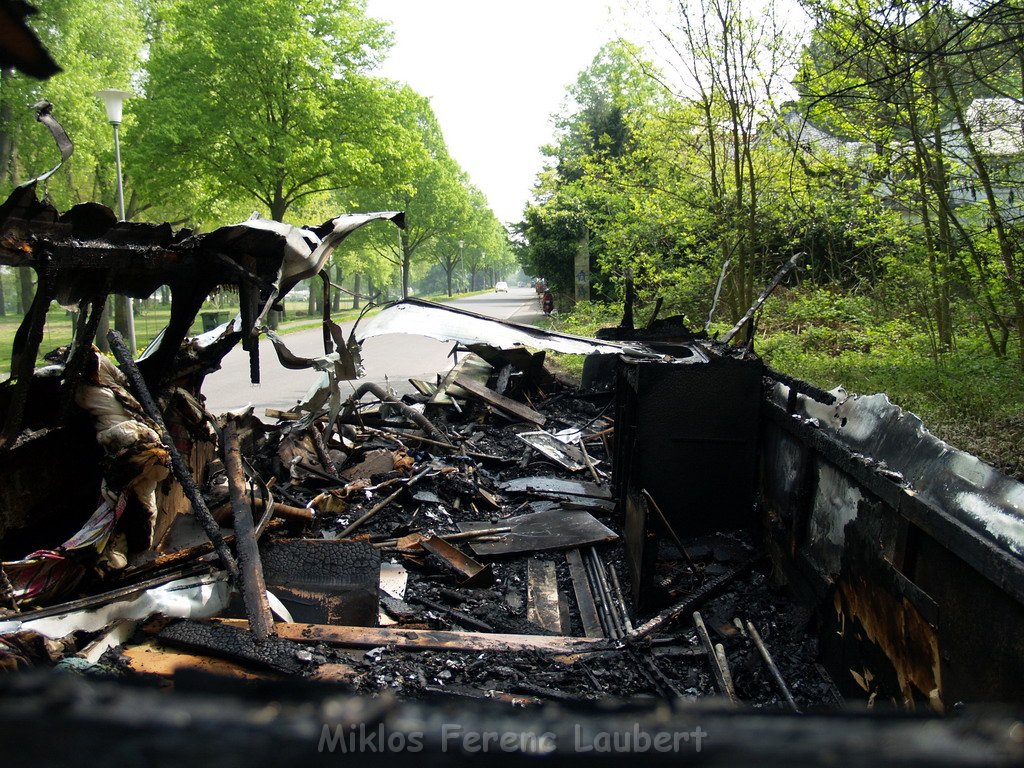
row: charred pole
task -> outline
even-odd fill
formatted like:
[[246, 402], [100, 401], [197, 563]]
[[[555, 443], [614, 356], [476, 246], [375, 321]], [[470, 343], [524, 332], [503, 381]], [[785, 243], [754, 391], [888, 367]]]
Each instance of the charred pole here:
[[246, 485], [242, 462], [239, 436], [235, 418], [228, 417], [223, 425], [222, 456], [229, 487], [233, 518], [236, 551], [238, 555], [242, 596], [252, 632], [257, 641], [262, 641], [274, 633], [272, 618], [256, 535], [252, 507], [246, 497]]

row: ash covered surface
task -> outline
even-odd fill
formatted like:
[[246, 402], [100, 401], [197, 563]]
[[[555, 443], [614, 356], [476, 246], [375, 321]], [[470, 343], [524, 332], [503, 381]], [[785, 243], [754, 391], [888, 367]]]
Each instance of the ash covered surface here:
[[[282, 549], [305, 537], [325, 545], [356, 546], [378, 554], [384, 567], [402, 576], [397, 583], [381, 581], [378, 618], [347, 629], [344, 639], [330, 634], [332, 622], [274, 625], [283, 636], [258, 640], [244, 621], [256, 608], [238, 596], [213, 613], [236, 623], [228, 626], [173, 619], [159, 631], [138, 627], [101, 658], [115, 674], [172, 680], [190, 657], [214, 657], [234, 668], [329, 680], [361, 693], [389, 692], [408, 698], [490, 698], [517, 703], [721, 697], [709, 658], [688, 614], [679, 616], [649, 635], [634, 636], [635, 630], [664, 609], [700, 594], [705, 586], [744, 563], [729, 585], [699, 602], [713, 643], [722, 643], [738, 699], [757, 707], [780, 707], [782, 699], [743, 624], [749, 620], [759, 628], [800, 708], [833, 704], [832, 687], [818, 670], [809, 614], [769, 586], [748, 535], [724, 535], [684, 543], [685, 553], [662, 541], [652, 587], [642, 615], [633, 609], [623, 527], [610, 496], [612, 442], [615, 438], [613, 394], [584, 392], [548, 377], [541, 383], [522, 374], [502, 377], [494, 368], [479, 384], [513, 381], [503, 393], [545, 417], [545, 432], [563, 439], [565, 454], [587, 469], [574, 473], [516, 436], [536, 429], [535, 423], [519, 422], [464, 391], [454, 405], [437, 405], [427, 396], [351, 400], [333, 422], [328, 411], [286, 414], [272, 427], [250, 417], [236, 422], [247, 467], [243, 500], [253, 508], [270, 585], [297, 616], [341, 616], [353, 584], [366, 585], [365, 556], [324, 549], [332, 566], [293, 576], [275, 564]], [[188, 567], [219, 565], [186, 509], [179, 508], [163, 539], [149, 551], [129, 553], [131, 563], [113, 583], [137, 583], [154, 574], [177, 575]], [[196, 468], [208, 506], [228, 522], [229, 485], [214, 449], [202, 468]], [[539, 513], [551, 516], [547, 550], [501, 553], [521, 521]], [[141, 642], [154, 653], [174, 652], [174, 663], [152, 669], [132, 655]], [[600, 625], [588, 629], [579, 604], [581, 589], [591, 596]], [[99, 592], [109, 577], [93, 571], [72, 598]], [[613, 543], [560, 521], [591, 518]], [[69, 650], [82, 651], [103, 632], [75, 633]], [[570, 568], [567, 552], [581, 552], [585, 585]], [[472, 544], [478, 537], [499, 551], [493, 556], [474, 556]], [[422, 542], [436, 536], [456, 549], [427, 551]], [[59, 657], [29, 659], [21, 654], [20, 665], [60, 663]], [[553, 577], [541, 584], [529, 561]], [[429, 421], [429, 430], [409, 414], [413, 410]], [[514, 650], [502, 645], [506, 636], [517, 638]], [[459, 527], [474, 522], [483, 534]], [[472, 357], [476, 372], [489, 366]]]

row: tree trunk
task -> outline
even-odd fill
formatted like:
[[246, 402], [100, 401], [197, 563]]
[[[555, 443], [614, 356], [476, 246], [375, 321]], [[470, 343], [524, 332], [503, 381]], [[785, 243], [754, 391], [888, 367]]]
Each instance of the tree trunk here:
[[160, 305], [165, 306], [169, 305], [170, 301], [170, 288], [166, 285], [162, 285], [160, 288]]
[[5, 317], [7, 313], [6, 312], [6, 299], [4, 291], [4, 277], [2, 271], [0, 271], [0, 317]]
[[13, 163], [13, 148], [14, 148], [12, 127], [13, 108], [7, 97], [12, 70], [4, 69], [0, 74], [0, 181], [9, 178], [13, 181], [12, 169]]
[[402, 298], [408, 298], [409, 294], [409, 288], [412, 252], [410, 247], [408, 235], [406, 230], [401, 230], [400, 234], [401, 250], [401, 260]]
[[27, 267], [18, 267], [17, 270], [19, 277], [19, 293], [21, 313], [27, 316], [30, 310], [34, 295], [34, 289], [31, 269]]
[[275, 221], [283, 222], [283, 218], [288, 208], [288, 203], [284, 200], [283, 191], [283, 184], [279, 179], [273, 198], [269, 207], [270, 213], [270, 218]]
[[353, 298], [352, 309], [359, 309], [360, 307], [361, 274], [357, 272], [354, 276]]
[[[332, 312], [337, 312], [341, 310], [341, 290], [334, 290], [332, 293], [332, 304], [331, 308]], [[344, 274], [339, 264], [334, 266], [335, 277], [335, 281], [338, 286], [342, 286], [344, 279]]]
[[453, 295], [452, 284], [452, 274], [454, 267], [446, 269], [447, 295], [450, 299]]

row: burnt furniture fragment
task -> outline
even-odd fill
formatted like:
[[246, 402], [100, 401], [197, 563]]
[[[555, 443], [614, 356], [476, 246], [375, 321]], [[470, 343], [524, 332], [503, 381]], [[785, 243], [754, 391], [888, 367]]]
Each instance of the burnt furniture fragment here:
[[293, 539], [270, 542], [261, 548], [263, 567], [267, 587], [285, 604], [295, 621], [316, 624], [338, 624], [370, 627], [377, 626], [380, 553], [368, 543], [350, 541]]
[[675, 533], [683, 538], [751, 526], [754, 520], [762, 364], [756, 357], [709, 346], [689, 344], [682, 349], [688, 353], [666, 362], [621, 358], [617, 376], [615, 449], [613, 483], [620, 511], [626, 518], [627, 550], [634, 581], [634, 600], [640, 600], [649, 583], [653, 538], [649, 538], [646, 504], [639, 503], [643, 491], [649, 492]]

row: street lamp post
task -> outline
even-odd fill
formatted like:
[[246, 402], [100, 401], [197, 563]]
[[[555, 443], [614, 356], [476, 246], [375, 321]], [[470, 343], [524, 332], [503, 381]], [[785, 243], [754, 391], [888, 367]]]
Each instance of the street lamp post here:
[[[100, 90], [94, 94], [104, 102], [107, 118], [113, 128], [117, 185], [117, 196], [119, 220], [126, 221], [123, 187], [123, 181], [119, 137], [119, 129], [122, 119], [122, 109], [124, 99], [132, 97], [133, 93], [112, 89]], [[120, 295], [116, 296], [115, 325], [125, 337], [129, 348], [133, 353], [137, 349], [134, 323], [133, 304], [131, 297]]]

